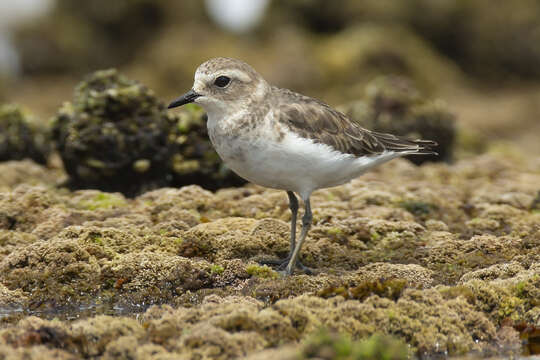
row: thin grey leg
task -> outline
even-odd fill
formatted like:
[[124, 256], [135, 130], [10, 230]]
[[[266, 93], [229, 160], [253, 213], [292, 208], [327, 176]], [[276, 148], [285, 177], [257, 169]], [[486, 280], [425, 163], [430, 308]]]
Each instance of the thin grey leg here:
[[292, 191], [287, 191], [287, 194], [289, 198], [289, 207], [291, 211], [292, 214], [291, 219], [291, 224], [290, 247], [290, 251], [288, 257], [292, 256], [293, 253], [295, 248], [296, 242], [296, 225], [298, 209], [299, 208], [298, 201], [295, 195]]
[[286, 268], [286, 274], [291, 275], [296, 265], [301, 248], [304, 241], [311, 226], [312, 220], [312, 215], [309, 196], [305, 201], [305, 212], [302, 218], [302, 228], [299, 240], [296, 244], [289, 262]]

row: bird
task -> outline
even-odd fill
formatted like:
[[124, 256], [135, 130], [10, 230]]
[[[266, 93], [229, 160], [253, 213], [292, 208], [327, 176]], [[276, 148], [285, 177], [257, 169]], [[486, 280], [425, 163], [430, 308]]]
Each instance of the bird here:
[[[437, 144], [429, 140], [408, 140], [395, 135], [370, 131], [320, 100], [269, 84], [258, 72], [245, 62], [233, 58], [217, 57], [206, 61], [196, 68], [192, 89], [170, 103], [168, 109], [191, 103], [199, 104], [206, 112], [209, 138], [216, 151], [226, 165], [242, 178], [261, 186], [287, 191], [291, 214], [290, 251], [284, 259], [268, 260], [263, 263], [277, 266], [277, 270], [286, 275], [292, 275], [296, 269], [308, 274], [312, 273], [311, 269], [301, 263], [299, 254], [313, 221], [310, 197], [315, 190], [337, 186], [348, 182], [374, 167], [398, 157], [414, 154], [437, 154], [433, 149]], [[304, 202], [304, 212], [301, 222], [302, 226], [298, 240], [296, 236], [296, 227], [299, 205], [297, 194]]]

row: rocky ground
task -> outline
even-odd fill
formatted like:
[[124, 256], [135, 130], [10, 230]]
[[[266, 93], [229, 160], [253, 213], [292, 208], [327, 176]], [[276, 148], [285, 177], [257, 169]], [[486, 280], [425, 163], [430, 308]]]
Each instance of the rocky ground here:
[[[273, 1], [265, 19], [250, 35], [236, 36], [213, 25], [199, 2], [101, 0], [74, 5], [74, 1], [58, 0], [52, 14], [21, 26], [12, 36], [20, 55], [22, 78], [0, 77], [0, 359], [400, 359], [441, 357], [502, 358], [540, 354], [540, 2], [343, 0], [340, 6], [324, 0]], [[164, 104], [192, 87], [193, 72], [202, 61], [215, 56], [232, 56], [247, 61], [271, 82], [321, 99], [345, 112], [366, 128], [438, 141], [439, 158], [397, 159], [345, 185], [316, 192], [312, 198], [314, 224], [300, 256], [315, 274], [284, 277], [258, 261], [286, 256], [290, 218], [286, 194], [245, 183], [222, 165], [207, 139], [205, 118], [199, 107], [167, 113]], [[82, 76], [95, 69], [118, 68]]]
[[330, 357], [341, 352], [385, 351], [395, 357], [475, 354], [479, 356], [528, 354], [537, 350], [540, 319], [540, 160], [505, 147], [449, 165], [428, 163], [418, 166], [400, 158], [346, 185], [316, 192], [312, 198], [314, 224], [301, 255], [303, 263], [315, 269], [315, 274], [284, 277], [256, 261], [284, 256], [288, 249], [289, 214], [286, 193], [249, 185], [210, 192], [197, 186], [158, 189], [129, 200], [120, 194], [88, 190], [70, 191], [57, 186], [65, 176], [60, 168], [47, 168], [27, 160], [0, 163], [0, 355], [15, 358], [36, 359], [49, 358], [230, 359], [245, 356], [254, 359]]

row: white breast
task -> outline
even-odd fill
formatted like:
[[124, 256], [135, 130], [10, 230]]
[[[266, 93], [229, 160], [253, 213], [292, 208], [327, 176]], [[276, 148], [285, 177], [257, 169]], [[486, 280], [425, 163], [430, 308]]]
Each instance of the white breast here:
[[287, 129], [282, 129], [286, 135], [280, 140], [273, 125], [269, 123], [262, 124], [258, 131], [241, 134], [223, 131], [215, 122], [209, 120], [208, 124], [210, 137], [218, 153], [228, 166], [239, 175], [251, 182], [267, 187], [293, 191], [306, 198], [314, 190], [343, 184], [360, 175], [370, 168], [400, 155], [388, 152], [372, 157], [362, 157], [358, 158], [352, 155], [340, 153], [329, 146], [300, 137]]

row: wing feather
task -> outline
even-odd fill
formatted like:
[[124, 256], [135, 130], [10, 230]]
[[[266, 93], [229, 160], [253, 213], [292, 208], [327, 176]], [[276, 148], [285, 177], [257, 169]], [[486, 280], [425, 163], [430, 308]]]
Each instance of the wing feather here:
[[278, 121], [300, 136], [329, 146], [340, 152], [357, 156], [376, 155], [387, 151], [400, 152], [408, 154], [437, 154], [430, 148], [438, 145], [434, 142], [429, 140], [408, 140], [395, 135], [370, 131], [353, 122], [344, 114], [317, 100], [285, 89], [275, 88], [273, 92], [276, 96], [277, 108], [276, 112]]

